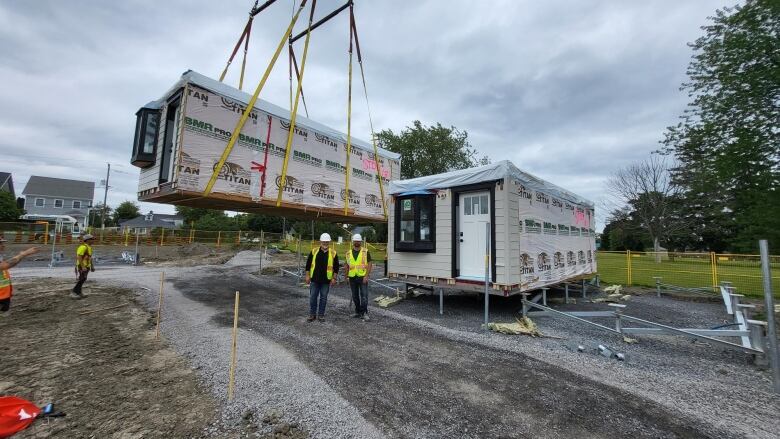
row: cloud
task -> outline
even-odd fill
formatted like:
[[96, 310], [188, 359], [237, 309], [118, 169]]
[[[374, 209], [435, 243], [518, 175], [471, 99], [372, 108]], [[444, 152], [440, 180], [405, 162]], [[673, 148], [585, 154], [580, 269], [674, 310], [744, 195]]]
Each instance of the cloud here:
[[[472, 145], [495, 160], [509, 158], [523, 169], [598, 202], [604, 190], [604, 181], [615, 169], [647, 156], [684, 108], [688, 98], [678, 90], [691, 54], [686, 44], [699, 36], [707, 16], [723, 5], [717, 2], [513, 1], [482, 2], [429, 0], [416, 2], [374, 1], [356, 2], [355, 9], [375, 128], [399, 131], [416, 119], [431, 124], [438, 122], [468, 131]], [[133, 1], [129, 2], [74, 1], [67, 4], [52, 0], [33, 2], [12, 1], [0, 3], [0, 42], [5, 56], [0, 71], [0, 170], [12, 172], [20, 189], [31, 174], [99, 181], [105, 177], [105, 162], [113, 163], [109, 205], [135, 198], [138, 170], [129, 165], [135, 111], [146, 102], [161, 96], [187, 68], [217, 77], [244, 24], [250, 2]], [[313, 32], [303, 86], [311, 118], [344, 131], [346, 127], [348, 16], [342, 15]], [[254, 88], [291, 17], [291, 1], [278, 1], [255, 19], [244, 90]], [[290, 102], [286, 55], [282, 55], [261, 98], [285, 106]], [[370, 129], [356, 64], [352, 126], [356, 136], [369, 139]], [[318, 1], [318, 18], [343, 2]], [[237, 84], [238, 61], [225, 81]], [[146, 204], [142, 208], [170, 212], [172, 207]], [[303, 38], [294, 45], [300, 62], [303, 50]], [[303, 29], [307, 17], [302, 16], [295, 33]]]

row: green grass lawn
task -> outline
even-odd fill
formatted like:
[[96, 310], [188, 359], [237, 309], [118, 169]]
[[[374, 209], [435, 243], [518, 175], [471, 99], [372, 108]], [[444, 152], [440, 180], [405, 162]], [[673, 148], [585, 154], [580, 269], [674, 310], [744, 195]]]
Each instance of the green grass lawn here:
[[[664, 258], [660, 263], [656, 262], [654, 256], [642, 254], [631, 258], [632, 285], [655, 286], [654, 276], [661, 276], [663, 283], [687, 287], [709, 287], [713, 285], [713, 273], [709, 255], [682, 256], [678, 255], [671, 259]], [[757, 256], [728, 255], [719, 257], [716, 266], [718, 282], [727, 281], [732, 282], [738, 293], [748, 296], [763, 296], [763, 288], [760, 261]], [[627, 284], [627, 258], [625, 253], [611, 253], [597, 252], [598, 271], [601, 279], [604, 283]], [[780, 297], [780, 257], [774, 256], [772, 260], [772, 283], [775, 296]]]

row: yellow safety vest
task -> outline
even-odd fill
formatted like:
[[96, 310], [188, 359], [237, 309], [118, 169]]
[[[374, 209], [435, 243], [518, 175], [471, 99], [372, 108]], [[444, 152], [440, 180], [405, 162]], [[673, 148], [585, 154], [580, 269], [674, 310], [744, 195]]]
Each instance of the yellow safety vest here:
[[349, 266], [349, 270], [348, 277], [364, 277], [367, 273], [368, 264], [367, 261], [367, 251], [365, 248], [361, 248], [357, 260], [353, 259], [352, 249], [348, 250], [346, 256], [346, 260]]
[[10, 274], [8, 270], [2, 270], [0, 273], [0, 300], [2, 300], [10, 298], [12, 294], [12, 286]]
[[[92, 264], [92, 247], [84, 243], [77, 248], [77, 252], [76, 265], [78, 269], [79, 265], [78, 257], [79, 255], [83, 256], [82, 261], [86, 260], [86, 263], [82, 263], [80, 267], [87, 268], [91, 268]], [[83, 252], [82, 250], [83, 247]]]
[[[329, 249], [328, 254], [328, 259], [326, 272], [328, 280], [332, 280], [333, 276], [333, 262], [335, 254], [333, 250]], [[320, 247], [316, 247], [312, 252], [312, 262], [310, 270], [310, 277], [314, 276], [317, 254], [319, 253]]]

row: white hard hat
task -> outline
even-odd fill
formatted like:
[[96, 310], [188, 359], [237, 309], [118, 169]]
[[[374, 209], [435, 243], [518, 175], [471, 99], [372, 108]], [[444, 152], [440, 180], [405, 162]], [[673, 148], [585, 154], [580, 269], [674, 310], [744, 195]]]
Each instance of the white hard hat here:
[[82, 237], [83, 242], [84, 241], [88, 241], [86, 240], [94, 239], [94, 236], [90, 234], [87, 234]]
[[361, 235], [359, 234], [354, 234], [352, 237], [352, 241], [358, 241], [362, 242], [363, 240]]
[[323, 233], [322, 235], [321, 233], [320, 240], [322, 242], [330, 242], [331, 240], [331, 238], [329, 234], [327, 233]]

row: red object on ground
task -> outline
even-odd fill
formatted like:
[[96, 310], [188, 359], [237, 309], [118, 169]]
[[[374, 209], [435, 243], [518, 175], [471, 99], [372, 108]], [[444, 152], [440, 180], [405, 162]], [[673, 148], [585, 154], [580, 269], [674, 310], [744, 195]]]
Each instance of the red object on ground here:
[[8, 397], [0, 397], [0, 438], [7, 438], [28, 427], [37, 417], [41, 413], [41, 409], [28, 401], [17, 397], [10, 396]]

